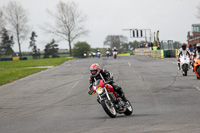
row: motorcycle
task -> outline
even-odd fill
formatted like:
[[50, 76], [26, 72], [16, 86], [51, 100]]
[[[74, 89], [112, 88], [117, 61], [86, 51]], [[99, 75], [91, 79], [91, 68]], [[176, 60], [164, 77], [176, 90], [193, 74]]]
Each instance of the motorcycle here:
[[108, 59], [110, 55], [109, 51], [108, 50], [106, 53], [107, 57]]
[[93, 92], [92, 94], [93, 96], [96, 92], [98, 94], [97, 99], [97, 100], [102, 106], [104, 110], [107, 114], [109, 116], [112, 118], [115, 118], [117, 115], [117, 113], [121, 114], [124, 113], [126, 115], [131, 115], [133, 111], [133, 109], [131, 103], [128, 101], [126, 102], [121, 99], [114, 91], [113, 87], [108, 83], [110, 82], [105, 82], [105, 79], [104, 81], [100, 79], [95, 81], [92, 88], [93, 88]]
[[117, 52], [115, 51], [114, 50], [113, 55], [114, 59], [118, 58], [117, 57]]
[[200, 55], [199, 55], [194, 59], [196, 59], [194, 65], [194, 71], [197, 77], [197, 79], [200, 79]]
[[85, 54], [84, 52], [84, 58], [88, 57], [87, 56], [86, 52]]
[[180, 64], [182, 71], [183, 76], [187, 76], [187, 71], [189, 71], [190, 59], [187, 55], [182, 55], [180, 58]]
[[100, 52], [97, 52], [97, 57], [100, 58], [101, 54]]

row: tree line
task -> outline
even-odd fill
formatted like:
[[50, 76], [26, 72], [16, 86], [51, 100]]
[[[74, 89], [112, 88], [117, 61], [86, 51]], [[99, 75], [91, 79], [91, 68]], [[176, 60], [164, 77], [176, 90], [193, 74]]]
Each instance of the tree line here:
[[[13, 1], [9, 1], [6, 6], [0, 7], [0, 35], [1, 39], [0, 46], [0, 54], [3, 55], [9, 55], [13, 53], [14, 52], [12, 48], [16, 41], [18, 45], [19, 51], [19, 55], [21, 58], [21, 46], [23, 42], [27, 39], [29, 34], [31, 30], [30, 31], [29, 19], [27, 14], [27, 10], [25, 10], [19, 2]], [[79, 11], [77, 3], [71, 2], [66, 3], [61, 1], [57, 3], [56, 12], [52, 12], [48, 10], [48, 14], [52, 17], [54, 21], [50, 21], [53, 23], [45, 23], [45, 26], [41, 26], [41, 28], [45, 33], [52, 34], [59, 39], [57, 40], [60, 41], [64, 41], [68, 42], [69, 49], [70, 53], [70, 56], [72, 56], [72, 48], [71, 46], [73, 41], [78, 38], [82, 36], [87, 35], [88, 31], [84, 28], [84, 23], [86, 19], [85, 15], [80, 11]], [[56, 51], [57, 47], [57, 44], [53, 44], [57, 41], [53, 39], [50, 43], [45, 46], [45, 50], [43, 51]], [[37, 54], [39, 52], [36, 45], [34, 39], [33, 41], [33, 37], [38, 37], [33, 35], [34, 30], [33, 32], [32, 30], [31, 37], [30, 48], [32, 48], [33, 52], [33, 54]], [[49, 57], [49, 53], [48, 52], [45, 57]], [[52, 49], [51, 48], [55, 50], [49, 50], [47, 49]], [[52, 56], [55, 57], [55, 55]]]

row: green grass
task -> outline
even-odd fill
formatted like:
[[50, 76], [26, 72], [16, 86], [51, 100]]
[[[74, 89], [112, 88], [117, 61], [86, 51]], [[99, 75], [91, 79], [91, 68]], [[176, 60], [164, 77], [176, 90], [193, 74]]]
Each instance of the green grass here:
[[[67, 57], [70, 57], [70, 54], [66, 53], [67, 54], [59, 54], [57, 55], [61, 58]], [[33, 60], [31, 59], [36, 60], [32, 58], [34, 57], [30, 55], [29, 55], [24, 55], [21, 57], [27, 57], [28, 60]], [[40, 58], [42, 59], [44, 55], [41, 54]]]
[[55, 58], [41, 59], [29, 60], [13, 61], [0, 61], [0, 68], [20, 68], [31, 67], [46, 66], [54, 66], [59, 65], [65, 62], [66, 61], [73, 59], [73, 57], [67, 57], [63, 58]]
[[47, 66], [56, 66], [61, 64], [69, 60], [73, 59], [73, 57], [67, 57], [63, 58], [58, 58], [40, 59], [31, 60], [13, 61], [0, 61], [0, 85], [1, 85], [12, 82], [13, 81], [24, 77], [29, 75], [46, 69], [47, 68], [27, 68], [30, 67]]
[[34, 68], [30, 69], [24, 68], [17, 69], [18, 68], [14, 69], [0, 69], [0, 85], [1, 85], [12, 82], [12, 81], [17, 80], [24, 77], [37, 72], [47, 69], [45, 68]]

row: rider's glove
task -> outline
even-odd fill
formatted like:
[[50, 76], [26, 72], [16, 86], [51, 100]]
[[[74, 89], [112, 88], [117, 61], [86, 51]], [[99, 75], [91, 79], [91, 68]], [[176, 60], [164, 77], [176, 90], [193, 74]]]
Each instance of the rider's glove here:
[[92, 95], [93, 91], [91, 90], [87, 92], [89, 93], [87, 94]]
[[90, 96], [93, 92], [92, 87], [92, 85], [90, 85], [88, 93]]

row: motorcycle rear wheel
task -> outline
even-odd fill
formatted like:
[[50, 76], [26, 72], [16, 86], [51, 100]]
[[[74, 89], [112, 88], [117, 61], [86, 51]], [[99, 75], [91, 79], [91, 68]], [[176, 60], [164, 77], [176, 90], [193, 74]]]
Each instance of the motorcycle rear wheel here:
[[127, 103], [128, 101], [128, 106], [126, 111], [123, 113], [126, 115], [131, 115], [133, 111], [133, 108], [130, 102], [128, 100]]
[[101, 103], [102, 106], [104, 110], [107, 114], [108, 115], [112, 118], [115, 118], [117, 115], [116, 111], [113, 105], [111, 105], [111, 103], [107, 100], [103, 100]]

